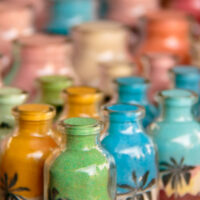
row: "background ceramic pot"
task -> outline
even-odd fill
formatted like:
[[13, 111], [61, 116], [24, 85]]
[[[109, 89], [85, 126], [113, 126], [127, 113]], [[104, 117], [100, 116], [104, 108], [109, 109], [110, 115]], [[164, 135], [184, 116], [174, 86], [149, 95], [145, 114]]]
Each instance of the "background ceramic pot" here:
[[75, 49], [74, 47], [73, 61], [76, 71], [84, 85], [89, 85], [95, 87], [100, 87], [100, 74], [99, 65], [115, 62], [129, 62], [130, 60], [128, 53], [128, 42], [130, 38], [128, 30], [122, 25], [114, 22], [106, 21], [98, 21], [96, 22], [86, 23], [78, 26], [74, 28], [72, 32], [72, 36], [74, 43]]
[[33, 98], [35, 94], [35, 79], [41, 76], [48, 75], [55, 75], [53, 74], [62, 75], [67, 75], [77, 80], [74, 70], [71, 63], [71, 55], [72, 45], [70, 41], [64, 37], [60, 36], [55, 36], [39, 34], [35, 34], [35, 35], [21, 39], [19, 42], [21, 44], [20, 57], [20, 64], [19, 68], [14, 76], [13, 82], [12, 84], [29, 92]]

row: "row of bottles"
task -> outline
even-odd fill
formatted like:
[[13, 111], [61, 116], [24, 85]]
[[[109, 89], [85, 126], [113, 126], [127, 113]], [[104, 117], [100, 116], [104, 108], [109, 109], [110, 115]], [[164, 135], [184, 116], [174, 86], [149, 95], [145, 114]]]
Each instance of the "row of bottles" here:
[[[23, 104], [27, 99], [27, 94], [19, 89], [4, 87], [0, 89], [0, 108], [6, 117], [1, 119], [1, 125], [0, 194], [3, 199], [18, 198], [31, 199], [71, 199], [78, 200], [82, 198], [90, 200], [102, 198], [110, 200], [114, 200], [117, 194], [117, 200], [137, 199], [158, 200], [158, 188], [160, 188], [160, 195], [163, 200], [198, 198], [199, 191], [198, 186], [198, 153], [200, 125], [196, 120], [198, 116], [196, 108], [198, 104], [198, 94], [185, 90], [179, 89], [165, 90], [160, 92], [157, 97], [159, 104], [159, 110], [148, 102], [147, 91], [149, 84], [143, 77], [127, 77], [115, 79], [118, 86], [118, 103], [106, 106], [104, 116], [101, 109], [103, 98], [103, 93], [94, 87], [72, 86], [73, 80], [62, 77], [51, 76], [38, 79], [43, 92], [38, 101], [46, 101], [55, 93], [60, 101], [59, 104], [52, 102], [59, 110], [63, 104], [62, 99], [58, 94], [63, 90], [65, 108], [58, 118], [64, 120], [55, 127], [52, 123], [56, 113], [54, 107], [44, 104]], [[174, 83], [177, 88], [191, 89], [199, 93], [199, 72], [197, 68], [182, 66], [173, 68]], [[158, 148], [158, 166], [155, 144]], [[57, 137], [62, 133], [61, 140]], [[52, 91], [51, 96], [48, 90]], [[56, 80], [56, 84], [51, 85]], [[43, 95], [47, 95], [46, 100]], [[157, 175], [160, 170], [160, 176]]]

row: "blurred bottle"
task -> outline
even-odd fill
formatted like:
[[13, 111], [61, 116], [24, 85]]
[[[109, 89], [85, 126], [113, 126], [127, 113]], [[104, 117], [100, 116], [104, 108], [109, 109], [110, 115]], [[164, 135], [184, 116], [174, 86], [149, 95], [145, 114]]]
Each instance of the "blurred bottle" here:
[[171, 88], [173, 84], [173, 83], [169, 76], [169, 72], [178, 62], [178, 61], [177, 57], [171, 54], [165, 53], [149, 53], [145, 55], [144, 55], [142, 59], [143, 63], [144, 71], [144, 75], [150, 82], [151, 83], [150, 86], [148, 93], [149, 98], [152, 103], [156, 103], [155, 100], [155, 95], [160, 91]]
[[15, 126], [15, 120], [12, 114], [12, 108], [21, 104], [25, 103], [25, 100], [26, 102], [28, 96], [27, 93], [17, 88], [7, 87], [1, 87], [0, 90], [0, 114], [1, 112], [0, 119], [0, 140], [4, 139], [8, 134], [12, 132]]
[[101, 119], [100, 107], [103, 99], [103, 95], [102, 92], [95, 88], [82, 86], [73, 86], [75, 87], [70, 87], [65, 90], [64, 89], [64, 93], [65, 103], [63, 112], [60, 119], [64, 119], [74, 117], [91, 117], [97, 119]]
[[35, 34], [35, 35], [21, 39], [19, 42], [21, 45], [20, 59], [21, 63], [19, 68], [13, 80], [12, 84], [25, 90], [29, 92], [32, 99], [36, 93], [35, 86], [35, 79], [41, 76], [58, 74], [61, 75], [67, 75], [74, 78], [76, 76], [72, 67], [71, 60], [71, 42], [64, 37], [58, 36], [54, 36], [39, 34]]
[[7, 2], [21, 6], [28, 6], [32, 8], [34, 12], [35, 20], [34, 19], [36, 27], [41, 30], [46, 24], [48, 20], [49, 16], [50, 3], [48, 1], [44, 0], [6, 0]]
[[116, 85], [114, 81], [116, 78], [123, 77], [131, 76], [134, 74], [136, 74], [137, 69], [135, 65], [133, 63], [129, 62], [113, 62], [109, 63], [100, 65], [101, 76], [100, 76], [102, 80], [101, 81], [100, 87], [101, 89], [104, 93], [106, 97], [106, 100], [109, 101], [109, 100], [114, 101], [116, 100]]
[[54, 108], [50, 106], [41, 104], [26, 104], [14, 108], [13, 113], [16, 119], [18, 125], [16, 129], [10, 138], [6, 139], [3, 145], [3, 151], [1, 152], [0, 169], [1, 184], [0, 193], [0, 199], [10, 199], [11, 197], [16, 199], [39, 200], [44, 200], [43, 195], [43, 171], [44, 163], [46, 159], [54, 150], [57, 146], [56, 143], [51, 136], [52, 134], [51, 125], [52, 127], [52, 121], [55, 114]]
[[140, 50], [140, 52], [145, 53], [156, 53], [154, 52], [170, 53], [175, 55], [179, 57], [180, 63], [186, 63], [190, 62], [190, 52], [191, 48], [190, 37], [190, 23], [186, 16], [182, 13], [180, 13], [176, 11], [165, 10], [162, 10], [152, 13], [147, 16], [147, 30], [146, 37], [145, 41]]
[[8, 72], [13, 60], [13, 51], [12, 42], [17, 39], [21, 37], [28, 36], [32, 35], [34, 31], [33, 20], [33, 13], [31, 8], [23, 6], [21, 7], [15, 4], [12, 4], [7, 2], [1, 1], [0, 4], [0, 53], [3, 57], [2, 62], [2, 71], [4, 74]]
[[72, 31], [72, 37], [74, 41], [74, 46], [75, 46], [73, 58], [73, 62], [77, 72], [80, 77], [82, 84], [91, 86], [96, 87], [100, 87], [100, 74], [99, 65], [105, 64], [113, 62], [129, 62], [128, 48], [128, 44], [130, 37], [128, 30], [122, 25], [114, 22], [104, 21], [98, 21], [96, 22], [86, 23], [75, 27]]
[[53, 5], [52, 6], [51, 10], [51, 14], [49, 23], [46, 28], [48, 32], [56, 34], [69, 34], [70, 31], [73, 26], [80, 24], [84, 22], [91, 21], [95, 20], [98, 16], [98, 1], [96, 0], [52, 0]]
[[57, 117], [55, 119], [58, 117], [63, 109], [64, 101], [61, 94], [63, 90], [73, 85], [73, 81], [71, 78], [63, 76], [57, 75], [52, 75], [50, 76], [43, 76], [39, 78], [38, 77], [39, 90], [40, 92], [39, 97], [39, 101], [40, 103], [44, 103], [52, 105], [56, 108], [56, 115]]

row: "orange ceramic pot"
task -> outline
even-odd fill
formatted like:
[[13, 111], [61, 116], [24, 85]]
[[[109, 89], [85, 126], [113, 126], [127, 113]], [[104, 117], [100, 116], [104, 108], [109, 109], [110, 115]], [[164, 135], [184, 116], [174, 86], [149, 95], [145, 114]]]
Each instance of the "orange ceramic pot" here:
[[162, 11], [155, 12], [148, 15], [147, 20], [147, 33], [145, 42], [140, 51], [140, 52], [145, 53], [159, 52], [164, 53], [170, 53], [178, 56], [180, 60], [181, 63], [188, 63], [190, 60], [190, 51], [191, 47], [190, 40], [190, 23], [186, 16], [182, 13], [180, 13], [176, 11], [164, 10], [160, 10]]
[[100, 107], [102, 102], [103, 96], [103, 95], [98, 89], [90, 87], [82, 86], [73, 86], [75, 87], [70, 87], [65, 90], [64, 89], [65, 104], [63, 113], [61, 117], [61, 119], [69, 118], [74, 117], [89, 117], [97, 119], [101, 119]]
[[42, 34], [35, 34], [35, 35], [21, 39], [20, 41], [21, 47], [21, 63], [17, 73], [14, 77], [13, 84], [14, 85], [27, 91], [30, 92], [32, 98], [35, 94], [36, 90], [34, 82], [36, 78], [46, 75], [66, 75], [76, 79], [74, 71], [71, 64], [71, 51], [72, 49], [71, 42], [64, 37], [60, 36], [53, 36]]
[[1, 185], [0, 194], [0, 199], [4, 200], [13, 199], [39, 200], [43, 200], [43, 169], [44, 163], [46, 159], [54, 150], [57, 147], [56, 143], [51, 136], [52, 134], [51, 127], [53, 118], [55, 114], [54, 108], [50, 106], [41, 104], [26, 104], [14, 108], [13, 113], [18, 123], [18, 126], [13, 135], [6, 140], [3, 144], [3, 151], [1, 152], [0, 167], [0, 178]]

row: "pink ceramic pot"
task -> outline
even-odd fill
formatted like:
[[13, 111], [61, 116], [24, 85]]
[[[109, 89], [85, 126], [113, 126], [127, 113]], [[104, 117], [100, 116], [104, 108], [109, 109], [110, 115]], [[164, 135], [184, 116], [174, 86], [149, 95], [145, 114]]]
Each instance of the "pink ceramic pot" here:
[[0, 5], [0, 52], [3, 56], [3, 62], [2, 66], [4, 72], [11, 65], [12, 59], [12, 41], [13, 41], [20, 37], [25, 36], [29, 36], [34, 33], [33, 20], [33, 14], [31, 9], [27, 7], [20, 7], [14, 4], [9, 3], [5, 2], [1, 2]]
[[137, 19], [141, 17], [146, 15], [147, 12], [153, 11], [158, 9], [159, 5], [159, 0], [109, 0], [109, 10], [108, 17], [113, 20], [116, 20], [130, 26], [134, 25]]
[[198, 21], [200, 24], [200, 0], [169, 0], [169, 3], [168, 3], [171, 8], [178, 9], [184, 11], [189, 14], [190, 14], [195, 17]]
[[72, 46], [71, 42], [64, 37], [58, 36], [53, 36], [40, 34], [36, 34], [29, 37], [24, 38], [19, 41], [21, 45], [21, 65], [14, 79], [13, 84], [14, 85], [27, 91], [30, 93], [32, 97], [35, 93], [35, 86], [34, 82], [37, 77], [47, 75], [52, 75], [56, 74], [61, 75], [67, 75], [71, 77], [76, 79], [74, 71], [71, 64], [71, 54]]
[[177, 57], [171, 54], [161, 53], [149, 53], [143, 56], [143, 58], [144, 76], [148, 79], [149, 79], [151, 84], [149, 90], [149, 98], [152, 103], [155, 103], [155, 97], [158, 92], [164, 90], [169, 89], [171, 88], [173, 84], [170, 79], [169, 74], [169, 70], [173, 68], [178, 62], [178, 61]]
[[49, 16], [49, 7], [50, 7], [48, 2], [50, 1], [44, 0], [7, 0], [7, 2], [14, 3], [20, 6], [29, 6], [33, 8], [35, 15], [35, 20], [36, 26], [38, 29], [42, 29], [45, 26]]

